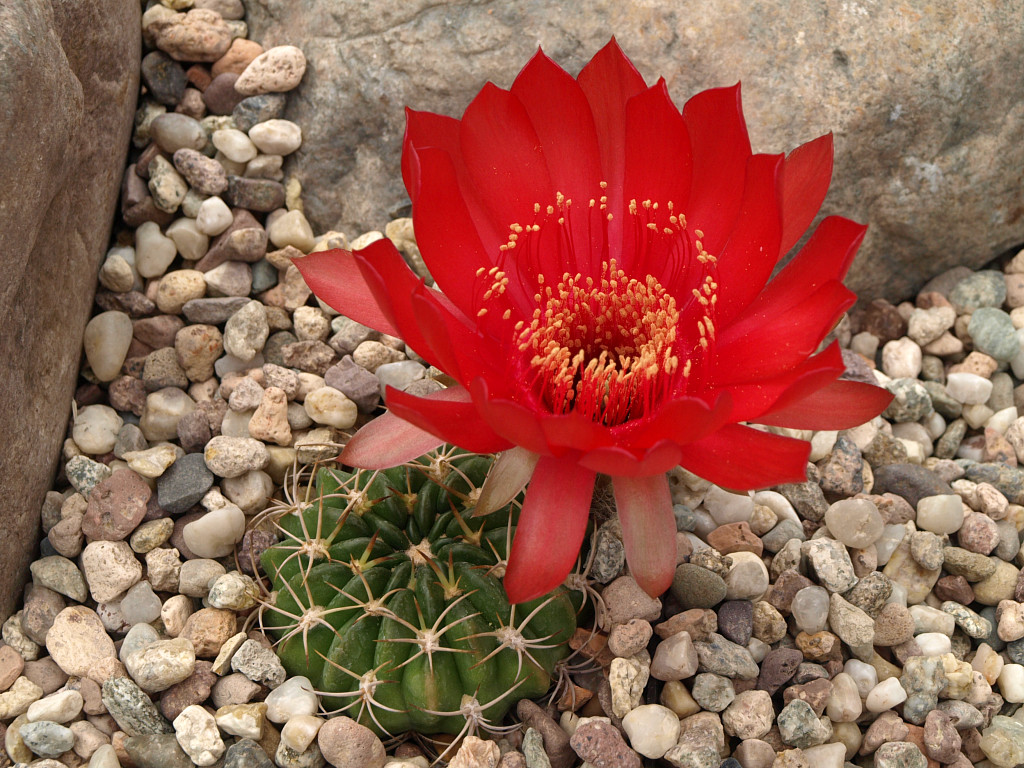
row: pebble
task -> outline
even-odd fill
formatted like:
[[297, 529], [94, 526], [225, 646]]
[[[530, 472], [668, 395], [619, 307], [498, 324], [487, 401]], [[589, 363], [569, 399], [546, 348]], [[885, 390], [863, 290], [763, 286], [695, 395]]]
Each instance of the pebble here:
[[844, 593], [856, 584], [857, 580], [849, 554], [845, 547], [839, 542], [827, 539], [817, 539], [802, 543], [801, 550], [807, 557], [821, 584], [831, 592]]
[[183, 61], [214, 62], [225, 54], [231, 44], [231, 30], [218, 13], [205, 9], [192, 9], [183, 14], [174, 14], [150, 26], [156, 46], [176, 60]]
[[329, 764], [338, 768], [382, 768], [386, 759], [385, 748], [380, 739], [369, 729], [346, 716], [339, 716], [327, 720], [317, 733], [317, 743], [324, 758]]
[[111, 676], [102, 685], [102, 699], [105, 707], [121, 729], [130, 736], [170, 733], [174, 730], [161, 715], [150, 699], [133, 681], [126, 677]]
[[88, 595], [88, 587], [82, 573], [73, 562], [64, 557], [54, 555], [42, 558], [33, 562], [30, 566], [33, 582], [79, 602], [84, 602]]
[[252, 438], [218, 436], [211, 439], [206, 446], [203, 455], [208, 468], [219, 477], [228, 478], [238, 477], [249, 471], [263, 469], [268, 463], [270, 459], [266, 446], [259, 441]]
[[777, 717], [777, 722], [782, 742], [792, 747], [801, 748], [809, 747], [824, 743], [831, 735], [831, 728], [824, 724], [828, 722], [820, 720], [806, 701], [795, 699], [785, 706], [779, 713]]
[[45, 721], [27, 722], [19, 727], [19, 733], [24, 744], [35, 754], [45, 758], [55, 758], [68, 751], [74, 746], [75, 740], [74, 733], [68, 728], [55, 722]]
[[622, 719], [622, 726], [633, 749], [640, 754], [651, 759], [659, 759], [676, 743], [680, 730], [679, 718], [669, 708], [656, 704], [640, 705], [631, 711]]
[[250, 739], [246, 738], [238, 741], [229, 747], [225, 753], [224, 768], [273, 768], [273, 764], [260, 744]]
[[118, 376], [132, 340], [133, 328], [130, 317], [126, 313], [118, 311], [108, 311], [95, 315], [87, 324], [84, 333], [83, 343], [86, 359], [95, 376], [102, 382], [110, 382]]
[[248, 135], [259, 151], [271, 155], [287, 155], [295, 151], [301, 146], [302, 138], [301, 128], [296, 124], [288, 120], [272, 118], [256, 124], [248, 130]]
[[590, 764], [599, 766], [604, 765], [625, 768], [640, 768], [641, 761], [637, 753], [629, 749], [618, 730], [609, 723], [592, 720], [577, 727], [570, 739], [570, 744], [579, 757]]
[[884, 524], [875, 504], [867, 499], [845, 499], [833, 503], [825, 514], [825, 522], [832, 534], [847, 547], [856, 548], [864, 548], [875, 543], [882, 535]]
[[9, 720], [25, 714], [30, 706], [43, 696], [43, 689], [25, 676], [19, 676], [6, 692], [0, 693], [0, 720]]
[[126, 541], [93, 541], [86, 545], [81, 554], [82, 571], [89, 588], [90, 596], [98, 603], [110, 602], [120, 597], [142, 578], [142, 566]]
[[928, 762], [916, 744], [901, 741], [883, 743], [876, 751], [874, 757], [874, 767], [879, 768], [926, 768]]
[[210, 766], [217, 762], [227, 749], [219, 733], [214, 717], [202, 707], [197, 705], [189, 705], [174, 720], [173, 725], [176, 738], [183, 751], [199, 766]]
[[227, 556], [232, 552], [236, 543], [240, 542], [245, 531], [246, 522], [244, 513], [235, 504], [227, 503], [221, 507], [209, 512], [184, 526], [182, 534], [186, 545], [192, 553], [201, 558], [214, 558]]
[[170, 734], [146, 734], [128, 737], [124, 741], [124, 749], [128, 756], [141, 768], [191, 768], [194, 764], [179, 746], [175, 737]]
[[270, 48], [255, 58], [242, 73], [234, 86], [242, 94], [251, 95], [286, 92], [296, 87], [301, 80], [306, 68], [306, 58], [299, 48], [289, 45], [283, 45]]
[[[280, 661], [272, 650], [265, 648], [255, 641], [250, 639], [245, 641], [232, 658], [231, 665], [232, 670], [243, 674], [252, 681], [262, 683], [271, 688], [277, 688], [286, 681], [286, 673]], [[268, 718], [273, 719], [270, 714], [268, 703]]]

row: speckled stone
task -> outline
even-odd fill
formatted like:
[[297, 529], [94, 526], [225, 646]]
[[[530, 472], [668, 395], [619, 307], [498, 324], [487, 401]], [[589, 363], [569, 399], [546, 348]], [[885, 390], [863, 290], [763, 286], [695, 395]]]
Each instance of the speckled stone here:
[[710, 608], [715, 606], [725, 599], [727, 588], [723, 578], [703, 567], [689, 563], [684, 563], [677, 566], [671, 590], [673, 594], [684, 608]]

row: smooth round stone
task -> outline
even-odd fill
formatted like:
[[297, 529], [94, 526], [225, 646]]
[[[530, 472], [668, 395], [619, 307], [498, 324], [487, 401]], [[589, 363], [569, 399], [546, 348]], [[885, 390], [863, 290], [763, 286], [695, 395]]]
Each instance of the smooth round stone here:
[[230, 207], [219, 197], [215, 196], [206, 199], [200, 204], [196, 219], [196, 231], [211, 237], [221, 234], [231, 225], [233, 218]]
[[1017, 341], [1016, 330], [1009, 315], [1002, 310], [994, 307], [984, 307], [976, 310], [971, 316], [968, 326], [968, 331], [976, 350], [988, 355], [1001, 362], [1009, 362], [1021, 351]]
[[412, 360], [406, 360], [393, 363], [386, 363], [378, 367], [375, 374], [380, 382], [381, 396], [386, 395], [386, 387], [390, 386], [398, 390], [403, 391], [414, 381], [426, 378], [427, 369], [420, 363]]
[[269, 335], [269, 327], [265, 307], [258, 301], [253, 300], [239, 309], [227, 320], [223, 337], [224, 349], [227, 354], [242, 362], [255, 362], [257, 355], [263, 349]]
[[963, 523], [964, 517], [963, 502], [958, 495], [927, 496], [919, 500], [917, 507], [916, 524], [918, 528], [940, 535], [956, 533]]
[[177, 424], [183, 416], [195, 410], [195, 402], [182, 390], [172, 387], [167, 387], [148, 394], [139, 425], [145, 437], [150, 442], [177, 440]]
[[248, 297], [252, 288], [252, 268], [248, 263], [235, 261], [227, 261], [205, 273], [206, 286], [211, 296]]
[[165, 113], [155, 118], [150, 125], [150, 132], [151, 136], [159, 148], [170, 155], [181, 149], [202, 150], [207, 142], [206, 134], [198, 120], [181, 113]]
[[184, 95], [188, 83], [184, 68], [162, 51], [152, 51], [143, 57], [141, 67], [141, 74], [150, 96], [163, 105], [173, 107], [179, 103]]
[[62, 690], [54, 693], [30, 704], [25, 714], [29, 722], [42, 721], [49, 721], [59, 723], [65, 723], [75, 719], [82, 710], [84, 701], [80, 692], [76, 690]]
[[[166, 234], [174, 243], [178, 253], [185, 259], [189, 261], [198, 261], [206, 253], [209, 243], [209, 236], [199, 231], [196, 220], [186, 217], [182, 217], [171, 223], [166, 230]], [[173, 315], [179, 312], [168, 312]]]
[[173, 240], [161, 233], [159, 225], [152, 221], [146, 221], [135, 230], [136, 269], [143, 278], [161, 277], [177, 255], [177, 248]]
[[825, 522], [832, 534], [845, 545], [852, 548], [863, 549], [873, 544], [882, 536], [884, 523], [876, 505], [868, 499], [845, 499], [833, 503], [825, 513]]
[[122, 419], [114, 409], [104, 405], [89, 405], [78, 410], [74, 422], [72, 430], [72, 439], [82, 452], [91, 455], [105, 454], [112, 451], [116, 442], [118, 433], [123, 423]]
[[951, 397], [962, 404], [984, 404], [991, 394], [993, 386], [992, 381], [976, 374], [967, 372], [955, 372], [947, 375], [946, 390]]
[[907, 694], [897, 677], [891, 677], [877, 684], [868, 694], [865, 701], [865, 707], [869, 712], [879, 713], [892, 708], [907, 700]]
[[694, 564], [684, 563], [677, 566], [672, 587], [672, 592], [679, 601], [684, 609], [699, 608], [711, 608], [726, 599], [727, 588], [725, 582], [721, 577], [709, 570]]
[[1018, 664], [1004, 664], [997, 681], [1000, 693], [1007, 703], [1024, 703], [1024, 665]]
[[754, 510], [754, 500], [749, 494], [741, 493], [733, 493], [712, 485], [705, 494], [703, 506], [718, 525], [741, 522], [749, 522]]
[[799, 629], [809, 634], [814, 634], [825, 629], [828, 621], [828, 612], [830, 602], [828, 592], [823, 587], [815, 586], [810, 586], [799, 590], [793, 598], [791, 605], [791, 613]]
[[129, 589], [121, 601], [121, 610], [125, 621], [130, 625], [147, 624], [156, 620], [160, 615], [162, 604], [161, 600], [154, 592], [149, 582], [144, 580]]
[[245, 163], [254, 158], [258, 152], [257, 147], [245, 133], [236, 129], [227, 128], [214, 131], [211, 138], [214, 145], [226, 158], [236, 163]]
[[224, 478], [221, 483], [221, 489], [224, 495], [247, 514], [255, 514], [263, 510], [274, 490], [274, 483], [270, 476], [264, 471], [254, 470], [234, 478]]
[[301, 210], [291, 210], [275, 218], [267, 226], [268, 239], [279, 248], [291, 246], [304, 253], [310, 252], [315, 245], [316, 241], [311, 226]]
[[195, 669], [196, 663], [195, 651], [191, 641], [185, 638], [175, 638], [166, 640], [158, 640], [124, 655], [123, 662], [132, 679], [146, 692], [151, 693], [162, 691], [190, 677]]
[[855, 722], [862, 712], [862, 703], [857, 683], [852, 676], [845, 672], [841, 672], [832, 679], [832, 687], [826, 709], [829, 719], [835, 723], [846, 722]]
[[233, 121], [238, 128], [244, 131], [248, 131], [258, 123], [280, 117], [284, 113], [288, 97], [282, 94], [265, 94], [245, 98], [236, 106], [232, 113]]
[[318, 705], [318, 699], [311, 682], [305, 676], [296, 676], [290, 678], [267, 694], [265, 701], [267, 708], [266, 716], [269, 721], [276, 723], [285, 723], [291, 718], [303, 715], [312, 715], [316, 713]]
[[157, 155], [149, 164], [149, 173], [148, 188], [152, 196], [153, 203], [158, 210], [170, 213], [176, 212], [179, 208], [189, 190], [188, 185], [174, 167], [171, 162], [161, 155]]
[[922, 363], [922, 354], [920, 346], [909, 338], [904, 337], [887, 342], [882, 349], [882, 371], [892, 379], [905, 378], [916, 378], [921, 371]]
[[350, 400], [341, 392], [331, 387], [323, 387], [308, 394], [303, 405], [307, 414], [314, 422], [340, 429], [348, 429], [354, 425], [358, 416], [358, 410], [356, 404]]
[[671, 747], [675, 746], [680, 730], [680, 721], [678, 716], [667, 707], [657, 704], [646, 704], [632, 709], [622, 720], [622, 726], [633, 749], [640, 754], [651, 759], [660, 759]]
[[248, 131], [248, 135], [259, 151], [269, 155], [287, 155], [295, 151], [301, 146], [302, 140], [301, 128], [296, 124], [288, 120], [280, 119], [271, 119], [256, 124]]
[[758, 600], [763, 596], [769, 585], [769, 573], [762, 559], [757, 555], [751, 552], [739, 551], [729, 555], [732, 565], [725, 579], [727, 589], [726, 600]]
[[130, 317], [125, 313], [117, 311], [107, 311], [94, 316], [87, 325], [84, 332], [83, 343], [85, 353], [89, 366], [99, 381], [104, 382], [113, 381], [119, 375], [133, 337], [133, 327]]
[[844, 672], [855, 681], [861, 699], [865, 698], [868, 694], [878, 683], [878, 674], [876, 669], [868, 663], [855, 659], [849, 659], [844, 666]]
[[207, 513], [200, 518], [183, 526], [183, 536], [185, 544], [195, 555], [204, 558], [215, 558], [227, 556], [232, 552], [236, 543], [240, 541], [245, 532], [245, 515], [236, 505], [228, 503], [222, 507]]

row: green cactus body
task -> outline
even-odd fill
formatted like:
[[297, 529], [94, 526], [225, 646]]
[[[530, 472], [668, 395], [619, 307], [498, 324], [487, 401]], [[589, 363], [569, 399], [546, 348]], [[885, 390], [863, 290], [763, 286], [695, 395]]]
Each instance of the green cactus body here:
[[471, 518], [473, 503], [492, 461], [489, 457], [448, 451], [391, 470], [346, 472], [323, 468], [316, 474], [316, 492], [303, 507], [277, 521], [284, 541], [263, 552], [262, 565], [273, 586], [272, 600], [263, 609], [262, 625], [278, 640], [276, 649], [289, 674], [309, 677], [328, 711], [342, 711], [380, 733], [460, 733], [471, 709], [489, 723], [499, 723], [512, 703], [546, 693], [555, 664], [567, 655], [566, 642], [576, 628], [576, 611], [582, 595], [562, 588], [536, 601], [511, 606], [500, 581], [516, 517], [509, 507], [478, 519]]

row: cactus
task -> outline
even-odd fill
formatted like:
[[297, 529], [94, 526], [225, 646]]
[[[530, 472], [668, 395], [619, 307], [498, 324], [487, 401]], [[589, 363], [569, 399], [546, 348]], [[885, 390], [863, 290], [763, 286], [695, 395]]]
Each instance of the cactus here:
[[548, 690], [555, 665], [569, 653], [565, 642], [573, 634], [582, 594], [563, 587], [535, 601], [511, 606], [500, 583], [516, 520], [516, 503], [485, 517], [472, 518], [472, 510], [492, 458], [447, 448], [395, 469], [376, 471], [322, 468], [314, 472], [315, 484], [286, 514], [274, 515], [282, 541], [266, 550], [260, 560], [273, 589], [261, 610], [262, 627], [276, 640], [276, 650], [289, 674], [308, 677], [330, 713], [344, 713], [385, 736], [408, 731], [459, 734], [470, 726], [499, 723], [511, 705], [523, 698], [541, 696]]

